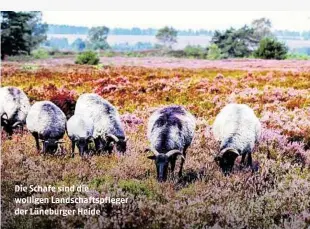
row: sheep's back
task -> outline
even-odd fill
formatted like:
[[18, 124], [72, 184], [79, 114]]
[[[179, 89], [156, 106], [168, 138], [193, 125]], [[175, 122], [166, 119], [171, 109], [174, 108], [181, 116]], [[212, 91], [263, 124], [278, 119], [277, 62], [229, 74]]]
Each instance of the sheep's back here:
[[6, 113], [7, 114], [9, 119], [13, 121], [19, 121], [24, 122], [28, 113], [30, 108], [30, 104], [29, 100], [27, 96], [23, 91], [18, 88], [9, 86], [1, 88], [0, 89], [0, 114]]
[[104, 134], [107, 133], [113, 134], [120, 137], [124, 137], [125, 136], [121, 122], [119, 113], [113, 105], [106, 100], [102, 98], [96, 94], [91, 93], [87, 93], [80, 96], [78, 100], [76, 105], [75, 114], [84, 115], [88, 117], [93, 121], [94, 125], [94, 131], [93, 135], [95, 138]]
[[159, 109], [154, 112], [149, 119], [148, 124], [147, 136], [153, 147], [158, 148], [165, 148], [168, 150], [176, 148], [183, 149], [184, 147], [188, 147], [191, 143], [193, 138], [196, 125], [196, 121], [193, 115], [192, 115], [182, 107], [178, 106], [170, 106], [163, 108]]
[[58, 139], [62, 137], [65, 133], [66, 121], [66, 117], [64, 113], [56, 105], [51, 102], [47, 101], [43, 101], [39, 102], [36, 102], [31, 108], [26, 119], [27, 127], [30, 132], [36, 132], [40, 135], [44, 136], [46, 138], [53, 138]]
[[79, 115], [74, 115], [68, 120], [67, 124], [67, 128], [68, 136], [73, 139], [86, 138], [93, 136], [94, 125], [93, 124], [92, 120], [87, 117]]
[[213, 132], [214, 136], [217, 141], [221, 142], [221, 148], [226, 147], [231, 147], [238, 148], [240, 151], [251, 150], [253, 149], [255, 142], [257, 142], [260, 135], [260, 123], [254, 112], [251, 108], [246, 105], [242, 104], [230, 104], [223, 108], [216, 118], [213, 125]]

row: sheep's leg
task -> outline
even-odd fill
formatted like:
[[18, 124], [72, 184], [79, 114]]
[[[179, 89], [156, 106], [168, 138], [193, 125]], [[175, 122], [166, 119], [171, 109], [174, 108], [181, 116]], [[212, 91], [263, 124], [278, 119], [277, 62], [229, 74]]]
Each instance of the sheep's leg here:
[[172, 174], [173, 173], [175, 168], [176, 160], [175, 156], [173, 159], [172, 157], [170, 161], [171, 169]]
[[241, 165], [245, 165], [245, 160], [246, 154], [243, 154], [242, 157], [240, 165], [241, 163]]
[[171, 157], [170, 163], [171, 169], [171, 173], [172, 177], [174, 177], [174, 173], [176, 161], [176, 157], [174, 155], [172, 159]]
[[40, 150], [39, 137], [37, 133], [33, 133], [32, 135], [34, 136], [36, 144], [37, 151], [40, 152]]
[[100, 146], [100, 140], [101, 139], [98, 138], [94, 139], [95, 145], [96, 154], [99, 154]]
[[71, 157], [74, 158], [75, 142], [73, 140], [72, 142], [72, 148]]
[[[184, 162], [185, 162], [185, 160], [182, 156], [181, 161], [179, 173], [179, 177], [183, 176], [182, 175]], [[185, 156], [185, 155], [184, 154], [184, 156]]]
[[108, 150], [107, 150], [109, 155], [111, 155], [113, 152], [113, 146], [112, 148], [108, 148]]
[[253, 172], [253, 170], [252, 157], [250, 152], [248, 155], [247, 162], [247, 166], [251, 168]]
[[240, 169], [244, 168], [245, 166], [246, 168], [245, 157], [246, 159], [246, 154], [242, 154], [242, 158], [240, 164]]
[[23, 137], [24, 133], [24, 126], [22, 124], [20, 127], [21, 134]]
[[183, 151], [183, 156], [185, 157], [181, 157], [181, 161], [179, 173], [179, 175], [178, 173], [179, 177], [181, 177], [183, 172], [183, 168], [186, 156], [186, 150]]
[[247, 164], [248, 166], [252, 166], [252, 157], [250, 152], [248, 155], [247, 161], [248, 160]]

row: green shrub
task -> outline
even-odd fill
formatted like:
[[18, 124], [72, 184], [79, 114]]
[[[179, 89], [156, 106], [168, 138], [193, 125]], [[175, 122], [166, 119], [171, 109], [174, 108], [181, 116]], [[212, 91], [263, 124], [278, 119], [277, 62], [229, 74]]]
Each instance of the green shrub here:
[[105, 57], [112, 57], [116, 56], [116, 53], [111, 50], [106, 50], [108, 51], [104, 51], [101, 55]]
[[185, 54], [184, 50], [171, 50], [166, 53], [169, 57], [170, 56], [178, 58], [186, 57], [186, 52]]
[[207, 55], [207, 51], [206, 48], [204, 48], [199, 45], [195, 46], [187, 45], [184, 49], [184, 51], [187, 57], [203, 59], [205, 59]]
[[96, 65], [99, 63], [99, 58], [96, 52], [90, 51], [86, 51], [84, 52], [79, 54], [76, 59], [75, 63], [78, 64]]
[[141, 54], [143, 53], [132, 51], [127, 51], [129, 52], [125, 52], [124, 55], [128, 57], [142, 57], [146, 55]]
[[33, 56], [27, 55], [18, 55], [14, 56], [9, 56], [5, 59], [8, 61], [17, 62], [23, 62], [32, 61], [34, 59]]
[[288, 53], [286, 57], [286, 59], [301, 60], [310, 60], [310, 56], [306, 54], [294, 53]]
[[150, 197], [154, 196], [154, 194], [147, 186], [147, 185], [140, 181], [136, 180], [120, 180], [118, 185], [124, 192], [128, 192], [132, 194], [137, 196], [140, 195], [144, 195], [148, 197]]
[[212, 60], [222, 59], [221, 58], [221, 51], [217, 45], [215, 44], [211, 44], [208, 49], [207, 55], [207, 59]]
[[62, 52], [58, 49], [54, 48], [52, 49], [50, 49], [48, 53], [50, 54], [48, 55], [54, 56], [59, 54]]
[[47, 50], [42, 48], [38, 48], [40, 49], [33, 50], [31, 53], [32, 56], [36, 59], [45, 59], [49, 57], [49, 54]]
[[255, 49], [254, 55], [256, 58], [269, 59], [276, 59], [280, 60], [285, 59], [288, 51], [288, 47], [284, 44], [273, 38], [265, 38], [260, 41], [259, 46], [257, 49], [256, 51]]

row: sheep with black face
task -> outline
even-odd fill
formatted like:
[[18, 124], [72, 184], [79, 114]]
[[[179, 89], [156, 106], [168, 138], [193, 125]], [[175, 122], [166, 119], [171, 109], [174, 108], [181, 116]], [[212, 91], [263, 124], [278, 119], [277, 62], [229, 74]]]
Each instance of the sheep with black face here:
[[40, 151], [40, 146], [39, 141], [43, 142], [43, 153], [55, 153], [58, 149], [60, 143], [64, 142], [59, 140], [62, 139], [65, 133], [66, 123], [66, 117], [62, 110], [53, 103], [49, 101], [41, 101], [33, 104], [30, 110], [26, 119], [26, 124], [28, 129], [32, 134], [35, 138], [37, 150]]
[[27, 96], [21, 89], [11, 86], [8, 86], [0, 88], [0, 107], [1, 125], [10, 137], [12, 135], [15, 128], [24, 126], [26, 118], [30, 108], [30, 104], [29, 100]]
[[79, 150], [80, 156], [83, 156], [84, 154], [89, 152], [89, 145], [91, 142], [93, 138], [94, 125], [91, 119], [81, 115], [74, 115], [68, 120], [67, 125], [67, 133], [71, 141], [72, 145], [72, 158], [74, 155], [75, 144], [77, 146]]
[[115, 145], [118, 152], [125, 153], [127, 144], [126, 145], [127, 139], [125, 138], [125, 134], [120, 118], [120, 116], [116, 108], [109, 102], [98, 95], [93, 93], [85, 93], [78, 98], [75, 109], [75, 114], [84, 116], [88, 118], [93, 121], [94, 125], [93, 138], [94, 138], [95, 146], [97, 152], [101, 150], [111, 153]]
[[196, 126], [196, 121], [195, 117], [181, 106], [172, 105], [157, 110], [149, 117], [147, 134], [150, 144], [150, 149], [154, 154], [153, 156], [149, 156], [148, 158], [154, 160], [156, 165], [158, 181], [167, 181], [168, 167], [170, 163], [171, 172], [174, 172], [177, 156], [181, 156], [181, 161], [179, 173], [179, 176], [182, 176], [182, 172], [185, 160], [187, 148], [190, 146], [193, 138]]
[[[238, 156], [242, 156], [241, 163], [245, 166], [250, 166], [253, 170], [252, 165], [252, 154], [255, 144], [258, 143], [261, 132], [261, 125], [259, 120], [256, 116], [253, 110], [248, 106], [244, 104], [229, 104], [224, 107], [216, 117], [213, 126], [213, 134], [216, 140], [220, 143], [220, 147], [219, 152], [215, 158], [216, 161], [222, 170], [225, 175], [229, 174], [232, 170], [236, 159]], [[244, 161], [247, 155], [247, 162]]]

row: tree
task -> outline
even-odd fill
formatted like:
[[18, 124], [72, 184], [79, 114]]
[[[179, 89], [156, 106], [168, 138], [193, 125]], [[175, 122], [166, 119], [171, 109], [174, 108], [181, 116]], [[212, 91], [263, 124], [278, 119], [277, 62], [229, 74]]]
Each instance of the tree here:
[[41, 23], [42, 19], [42, 13], [38, 11], [34, 11], [29, 13], [33, 16], [29, 22], [30, 28], [31, 26], [32, 35], [30, 36], [30, 40], [32, 49], [35, 48], [37, 48], [39, 45], [40, 44], [47, 39], [46, 33], [48, 29], [48, 25], [45, 23], [43, 24]]
[[107, 37], [110, 29], [104, 26], [99, 26], [101, 27], [92, 27], [89, 31], [88, 37], [93, 49], [98, 50], [98, 49], [101, 50], [107, 49], [109, 48], [109, 44], [107, 42]]
[[156, 39], [166, 47], [171, 48], [173, 44], [177, 43], [177, 30], [176, 30], [172, 27], [170, 27], [166, 26], [166, 27], [159, 29], [156, 35]]
[[83, 51], [86, 47], [86, 43], [80, 38], [77, 38], [72, 44], [72, 48], [75, 50], [79, 51]]
[[11, 55], [26, 54], [30, 55], [31, 51], [37, 47], [40, 43], [46, 39], [47, 24], [41, 24], [41, 12], [35, 11], [27, 12], [1, 11], [1, 20], [2, 18], [1, 27], [1, 60], [7, 55]]
[[280, 42], [273, 38], [267, 38], [264, 38], [260, 41], [259, 46], [257, 50], [255, 50], [254, 55], [255, 57], [265, 59], [279, 59], [277, 60], [285, 59], [288, 51], [288, 47], [284, 44]]
[[212, 44], [208, 47], [207, 58], [207, 59], [212, 60], [216, 60], [221, 58], [221, 51], [217, 45], [216, 44]]
[[223, 58], [246, 57], [250, 55], [254, 50], [258, 43], [258, 42], [254, 37], [254, 29], [247, 26], [245, 26], [237, 30], [233, 28], [228, 29], [224, 32], [216, 31], [215, 32], [212, 38], [211, 43], [216, 44], [221, 51], [222, 52], [222, 56]]
[[261, 18], [259, 19], [253, 20], [251, 25], [254, 30], [254, 35], [258, 41], [266, 37], [272, 37], [273, 35], [271, 31], [272, 25], [270, 20], [266, 18]]

